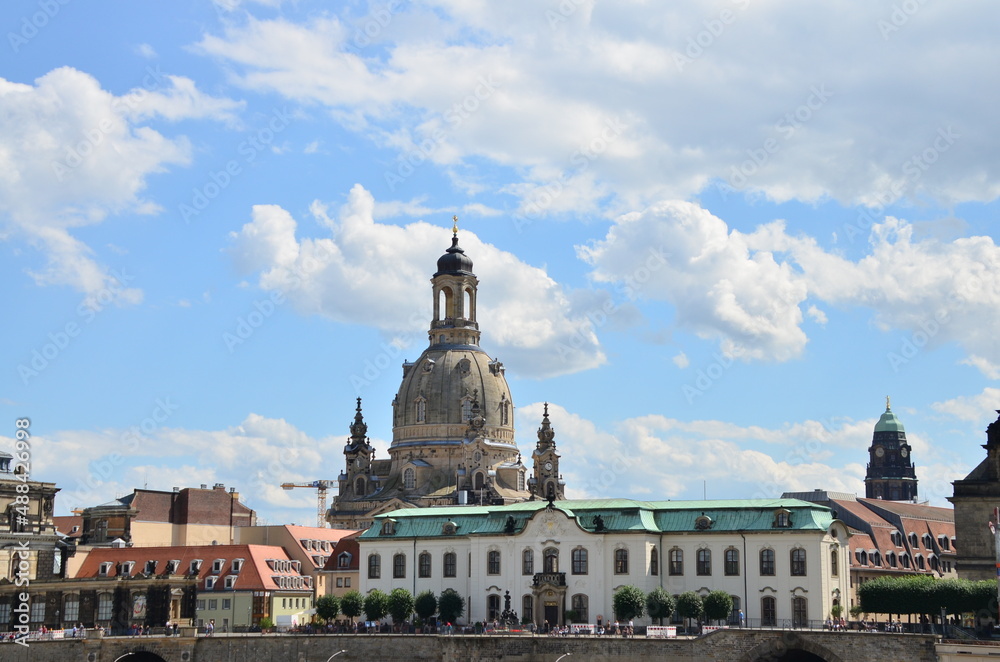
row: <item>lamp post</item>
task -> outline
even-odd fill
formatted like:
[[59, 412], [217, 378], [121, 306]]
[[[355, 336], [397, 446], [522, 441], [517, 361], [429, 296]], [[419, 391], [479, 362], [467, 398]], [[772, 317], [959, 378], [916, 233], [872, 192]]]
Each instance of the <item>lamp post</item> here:
[[328, 662], [339, 655], [346, 652], [346, 650], [340, 650], [329, 657], [326, 662]]

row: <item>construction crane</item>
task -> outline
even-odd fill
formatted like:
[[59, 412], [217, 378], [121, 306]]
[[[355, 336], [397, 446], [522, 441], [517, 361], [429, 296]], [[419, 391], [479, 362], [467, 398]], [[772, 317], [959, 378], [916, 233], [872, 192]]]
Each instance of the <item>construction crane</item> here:
[[281, 484], [282, 489], [289, 490], [296, 488], [312, 488], [317, 490], [317, 526], [321, 528], [328, 528], [325, 520], [327, 497], [327, 490], [333, 485], [334, 481], [326, 480], [316, 480], [308, 483], [285, 483]]

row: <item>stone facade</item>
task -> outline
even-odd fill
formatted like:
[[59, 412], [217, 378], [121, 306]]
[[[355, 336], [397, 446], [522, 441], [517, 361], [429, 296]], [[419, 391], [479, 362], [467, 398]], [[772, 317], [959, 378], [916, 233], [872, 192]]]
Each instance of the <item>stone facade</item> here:
[[960, 577], [972, 580], [992, 579], [996, 577], [996, 559], [995, 538], [987, 526], [990, 521], [997, 522], [993, 510], [1000, 506], [1000, 417], [986, 428], [987, 442], [983, 447], [987, 452], [987, 456], [966, 478], [953, 482], [953, 496], [949, 498], [955, 508], [956, 535], [959, 542], [957, 557], [957, 569]]

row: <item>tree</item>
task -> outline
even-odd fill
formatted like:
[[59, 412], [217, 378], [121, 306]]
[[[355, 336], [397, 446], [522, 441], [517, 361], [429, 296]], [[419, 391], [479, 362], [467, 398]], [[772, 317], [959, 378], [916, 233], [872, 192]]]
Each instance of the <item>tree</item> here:
[[411, 593], [407, 589], [401, 588], [396, 588], [389, 594], [388, 598], [387, 611], [392, 617], [394, 624], [398, 625], [406, 621], [414, 611], [414, 599]]
[[836, 605], [831, 606], [830, 612], [832, 617], [835, 619], [839, 619], [843, 612], [843, 606], [839, 604], [834, 604]]
[[731, 614], [733, 607], [732, 597], [724, 591], [716, 590], [709, 593], [703, 600], [703, 608], [705, 615], [708, 620], [720, 621], [727, 618]]
[[438, 609], [441, 620], [447, 623], [453, 623], [463, 616], [465, 604], [464, 598], [453, 589], [444, 589], [438, 600]]
[[315, 606], [317, 615], [327, 623], [336, 618], [340, 611], [340, 601], [335, 595], [324, 595], [317, 599]]
[[700, 618], [703, 612], [703, 604], [701, 596], [691, 590], [678, 595], [676, 607], [678, 614], [685, 619]]
[[438, 606], [438, 602], [433, 592], [426, 590], [418, 595], [415, 600], [414, 609], [419, 618], [426, 622], [429, 619], [437, 612]]
[[360, 616], [364, 609], [364, 597], [358, 590], [351, 590], [341, 597], [340, 603], [340, 607], [343, 614], [352, 620]]
[[646, 596], [642, 590], [633, 585], [626, 585], [618, 589], [613, 596], [613, 608], [617, 618], [623, 621], [628, 621], [643, 615], [645, 607]]
[[383, 592], [377, 589], [372, 589], [364, 599], [364, 610], [367, 620], [372, 621], [379, 621], [385, 617], [388, 613], [389, 601], [389, 596]]
[[673, 597], [661, 587], [657, 587], [646, 596], [646, 609], [649, 617], [659, 619], [661, 626], [664, 618], [669, 618], [675, 610], [675, 602]]

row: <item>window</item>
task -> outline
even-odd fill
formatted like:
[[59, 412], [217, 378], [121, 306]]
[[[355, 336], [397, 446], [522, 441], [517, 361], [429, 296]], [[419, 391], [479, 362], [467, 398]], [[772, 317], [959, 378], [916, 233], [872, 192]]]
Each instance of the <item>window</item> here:
[[224, 559], [214, 559], [212, 566], [212, 573], [220, 573], [224, 564]]
[[43, 623], [45, 616], [45, 599], [40, 596], [36, 596], [35, 600], [33, 600], [30, 606], [30, 621], [33, 623]]
[[532, 549], [525, 549], [522, 553], [522, 575], [532, 575], [534, 571], [534, 554]]
[[365, 487], [365, 481], [363, 477], [357, 477], [355, 484], [355, 495], [362, 496], [366, 494]]
[[422, 552], [418, 558], [418, 576], [421, 578], [431, 578], [431, 554], [427, 552]]
[[533, 605], [534, 601], [532, 595], [524, 595], [522, 598], [522, 619], [531, 622], [533, 621]]
[[202, 559], [195, 559], [191, 561], [189, 569], [190, 574], [195, 574], [199, 572], [202, 564]]
[[696, 574], [700, 576], [709, 576], [712, 574], [711, 565], [711, 550], [702, 548], [697, 551], [696, 560]]
[[196, 601], [196, 610], [199, 611], [204, 611], [205, 609], [205, 601], [204, 599], [200, 599]]
[[157, 562], [154, 560], [148, 560], [145, 564], [144, 570], [144, 574], [149, 575], [154, 575], [156, 571]]
[[472, 401], [470, 397], [467, 396], [462, 399], [461, 404], [461, 410], [462, 422], [469, 422], [472, 417]]
[[443, 555], [443, 577], [456, 577], [457, 555], [452, 552], [448, 552]]
[[588, 608], [589, 604], [588, 596], [584, 594], [574, 594], [571, 600], [572, 610], [576, 612], [575, 622], [584, 623], [589, 622]]
[[231, 609], [232, 600], [230, 599], [223, 599], [222, 602], [222, 608], [223, 610], [227, 610]]
[[775, 515], [773, 525], [774, 528], [789, 528], [791, 525], [790, 516], [790, 512], [784, 509], [775, 510]]
[[500, 424], [504, 426], [509, 425], [509, 413], [510, 407], [509, 403], [505, 399], [501, 401], [500, 408]]
[[915, 562], [916, 568], [921, 570], [925, 570], [925, 562], [924, 558], [922, 554], [917, 554], [915, 557]]
[[808, 617], [807, 600], [803, 597], [793, 597], [792, 600], [793, 627], [806, 627], [808, 624]]
[[555, 573], [559, 572], [558, 550], [553, 548], [549, 548], [543, 551], [543, 571], [546, 573]]
[[408, 468], [404, 470], [403, 479], [404, 477], [404, 489], [414, 489], [415, 485], [415, 472], [413, 468]]
[[113, 601], [112, 594], [108, 593], [101, 593], [98, 597], [97, 619], [101, 621], [111, 620], [113, 607]]
[[176, 574], [179, 567], [180, 561], [178, 560], [169, 560], [166, 565], [165, 574], [170, 575]]
[[839, 576], [839, 556], [838, 549], [832, 549], [831, 552], [830, 560], [831, 576], [835, 577]]
[[740, 625], [739, 613], [741, 609], [741, 602], [739, 596], [731, 595], [730, 597], [732, 601], [732, 609], [730, 613], [729, 622], [730, 625]]
[[672, 576], [679, 576], [683, 575], [683, 550], [678, 548], [674, 548], [669, 551], [669, 574]]
[[657, 576], [659, 572], [659, 560], [658, 551], [655, 547], [651, 550], [650, 559], [650, 576]]
[[615, 574], [628, 574], [629, 570], [628, 565], [628, 550], [623, 548], [614, 550], [614, 570]]
[[775, 554], [773, 549], [763, 549], [760, 553], [760, 576], [775, 576]]
[[241, 558], [233, 559], [232, 566], [232, 573], [239, 573], [244, 565], [245, 560]]
[[416, 402], [416, 423], [424, 423], [426, 420], [426, 401], [421, 396]]
[[10, 604], [6, 603], [0, 603], [0, 623], [6, 624], [10, 622], [10, 612], [11, 608]]
[[402, 553], [398, 553], [393, 556], [393, 578], [405, 578], [406, 574], [406, 556]]
[[391, 519], [385, 519], [382, 523], [381, 531], [381, 535], [393, 535], [395, 531], [395, 521]]
[[724, 574], [727, 576], [737, 576], [740, 574], [739, 561], [739, 551], [734, 548], [729, 548], [725, 550], [724, 559]]
[[887, 561], [890, 567], [897, 568], [897, 558], [895, 552], [889, 552], [887, 555]]
[[212, 611], [218, 609], [218, 599], [209, 599], [208, 602], [208, 610]]
[[336, 580], [336, 587], [341, 588], [339, 587], [343, 587], [343, 578], [338, 577]]
[[766, 596], [761, 599], [761, 626], [776, 626], [776, 601], [774, 597], [770, 596]]
[[227, 575], [225, 578], [225, 589], [233, 589], [235, 585], [235, 582], [237, 578], [235, 575]]
[[498, 620], [501, 612], [500, 607], [500, 596], [495, 594], [488, 595], [487, 604], [487, 619], [490, 621]]
[[346, 588], [350, 588], [351, 586], [351, 578], [349, 577], [345, 577], [344, 580], [344, 587]]
[[380, 578], [380, 556], [377, 554], [371, 554], [368, 558], [368, 579], [376, 579]]
[[206, 590], [214, 590], [216, 579], [215, 577], [207, 577], [205, 580], [205, 586]]
[[790, 556], [791, 566], [791, 576], [806, 576], [806, 550], [799, 548], [791, 550]]
[[492, 575], [499, 575], [501, 567], [500, 562], [500, 551], [492, 550], [487, 553], [487, 574]]
[[519, 491], [523, 491], [526, 489], [525, 482], [525, 473], [522, 471], [518, 471], [517, 478], [517, 488]]
[[913, 531], [908, 534], [909, 545], [910, 543], [911, 548], [918, 548], [918, 542], [916, 534]]
[[341, 569], [349, 569], [351, 564], [352, 556], [349, 552], [342, 552], [338, 557], [337, 566]]
[[[64, 609], [63, 611], [64, 615], [63, 620], [69, 622], [76, 622], [79, 618], [79, 596], [76, 594], [70, 594], [65, 597]], [[9, 618], [8, 621], [0, 621], [1, 622], [9, 622]]]
[[[103, 577], [108, 576], [113, 565], [111, 562], [102, 562], [99, 567], [98, 576]], [[12, 573], [12, 575], [16, 573]]]
[[586, 549], [581, 548], [577, 548], [572, 551], [571, 557], [572, 561], [572, 574], [577, 575], [584, 575], [588, 574], [588, 553]]

